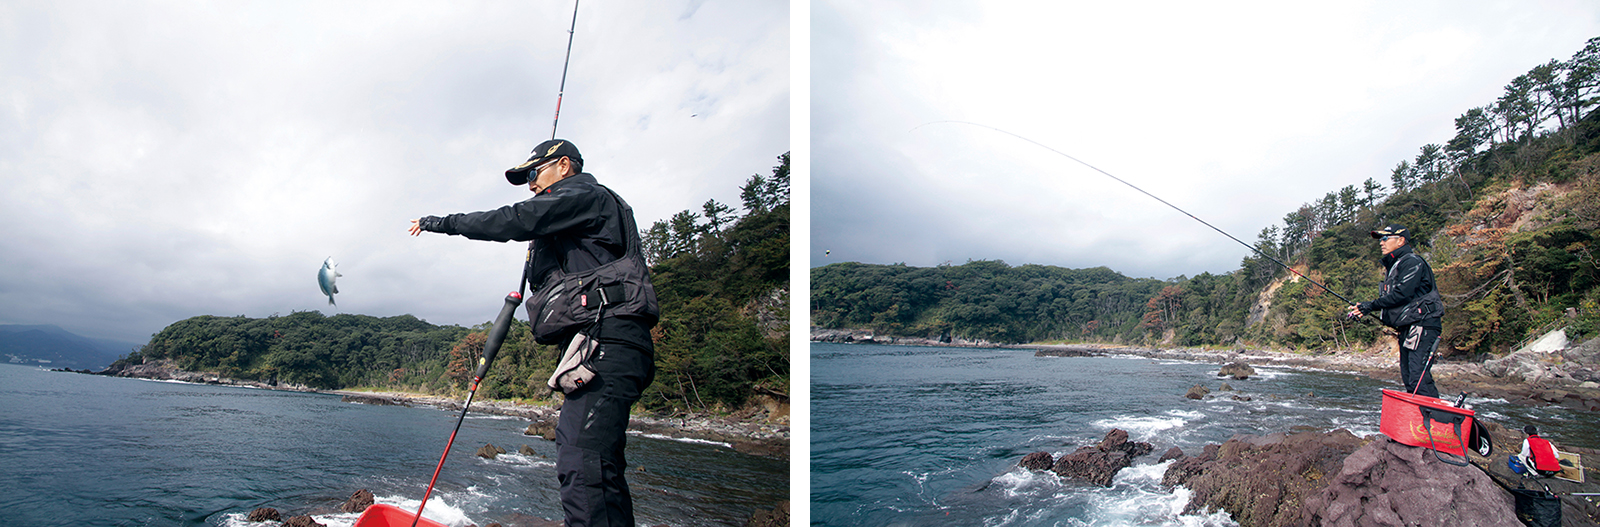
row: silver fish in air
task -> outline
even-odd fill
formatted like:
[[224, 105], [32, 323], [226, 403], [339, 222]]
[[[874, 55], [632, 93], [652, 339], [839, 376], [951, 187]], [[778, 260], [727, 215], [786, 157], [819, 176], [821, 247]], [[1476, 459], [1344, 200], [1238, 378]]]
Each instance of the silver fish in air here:
[[333, 294], [339, 293], [336, 284], [336, 277], [343, 276], [336, 271], [337, 264], [331, 261], [331, 255], [323, 264], [318, 273], [318, 282], [322, 293], [328, 296], [330, 305], [336, 305]]

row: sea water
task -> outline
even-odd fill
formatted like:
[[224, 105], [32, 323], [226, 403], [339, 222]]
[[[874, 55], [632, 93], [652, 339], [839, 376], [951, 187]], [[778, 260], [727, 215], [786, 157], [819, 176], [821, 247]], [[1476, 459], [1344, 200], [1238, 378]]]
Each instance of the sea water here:
[[[35, 367], [0, 365], [0, 504], [0, 525], [237, 526], [269, 525], [244, 521], [251, 510], [271, 506], [287, 516], [311, 514], [316, 521], [334, 527], [353, 525], [357, 515], [338, 512], [338, 506], [359, 488], [373, 492], [379, 501], [415, 511], [460, 412], [421, 407], [375, 406], [342, 402], [340, 396], [105, 377], [42, 370]], [[788, 498], [788, 461], [742, 454], [723, 445], [630, 435], [627, 448], [628, 477], [639, 522], [650, 525], [741, 525], [750, 515]], [[552, 442], [522, 434], [526, 419], [468, 413], [424, 515], [455, 527], [529, 517], [561, 519]], [[510, 452], [490, 460], [473, 455], [479, 447], [492, 443]], [[517, 452], [523, 444], [533, 448], [531, 456]]]
[[[1378, 434], [1382, 388], [1397, 388], [1393, 383], [1354, 375], [1256, 366], [1257, 375], [1243, 381], [1217, 377], [1219, 365], [1138, 357], [1037, 357], [1032, 350], [813, 343], [811, 347], [811, 517], [814, 525], [1153, 526], [1235, 526], [1225, 512], [1184, 515], [1188, 490], [1163, 488], [1160, 481], [1168, 464], [1154, 461], [1172, 446], [1196, 456], [1204, 445], [1223, 442], [1236, 435], [1293, 432], [1295, 427], [1342, 428], [1360, 436]], [[1027, 471], [1016, 466], [1025, 454], [1043, 450], [1057, 456], [1099, 442], [1112, 429], [1126, 430], [1132, 440], [1152, 443], [1155, 451], [1119, 473], [1109, 489], [1060, 478], [1051, 473]], [[1513, 407], [1501, 401], [1469, 399], [1481, 411], [1509, 427], [1531, 420], [1582, 447], [1595, 441], [1594, 416], [1562, 409]], [[1198, 383], [1213, 392], [1201, 401], [1185, 398], [1185, 392]], [[1224, 381], [1235, 391], [1220, 391]]]

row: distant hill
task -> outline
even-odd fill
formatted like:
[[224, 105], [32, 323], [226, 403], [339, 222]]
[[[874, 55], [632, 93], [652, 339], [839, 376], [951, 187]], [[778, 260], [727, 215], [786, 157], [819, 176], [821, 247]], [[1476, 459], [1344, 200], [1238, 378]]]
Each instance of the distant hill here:
[[51, 368], [102, 369], [122, 355], [130, 353], [138, 344], [90, 338], [77, 335], [53, 325], [0, 325], [0, 361], [14, 363], [43, 365]]

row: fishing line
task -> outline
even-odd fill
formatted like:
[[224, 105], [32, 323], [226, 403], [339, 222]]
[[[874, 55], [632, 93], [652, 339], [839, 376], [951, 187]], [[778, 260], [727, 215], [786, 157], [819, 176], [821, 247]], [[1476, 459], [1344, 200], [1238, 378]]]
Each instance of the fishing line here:
[[569, 40], [563, 66], [563, 71], [558, 92], [558, 99], [552, 126], [552, 134], [551, 139], [555, 139], [562, 99], [564, 95], [564, 86], [570, 61], [570, 54], [572, 47], [573, 37], [575, 33], [575, 24], [577, 16], [578, 4], [578, 0], [575, 0], [571, 27], [569, 27]]
[[964, 124], [984, 128], [1020, 139], [1060, 155], [1111, 178], [1187, 216], [1244, 246], [1259, 255], [1275, 263], [1351, 305], [1356, 304], [1323, 284], [1314, 280], [1266, 253], [1163, 199], [1152, 194], [1108, 172], [1052, 147], [1017, 134], [991, 126], [971, 122], [955, 120], [943, 120], [925, 123], [911, 129], [913, 131], [924, 126], [943, 123]]

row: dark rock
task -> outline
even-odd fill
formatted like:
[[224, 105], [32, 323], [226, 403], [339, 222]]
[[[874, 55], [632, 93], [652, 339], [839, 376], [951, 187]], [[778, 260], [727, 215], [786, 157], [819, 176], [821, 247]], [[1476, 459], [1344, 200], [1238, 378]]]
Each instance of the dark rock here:
[[1224, 366], [1219, 371], [1218, 376], [1230, 376], [1236, 380], [1244, 380], [1251, 376], [1255, 375], [1256, 371], [1249, 365], [1241, 360]]
[[519, 454], [527, 456], [532, 456], [537, 454], [529, 445], [524, 444], [519, 447]]
[[1042, 349], [1036, 351], [1035, 356], [1038, 357], [1095, 357], [1104, 355], [1104, 353], [1097, 348], [1068, 346], [1065, 347]]
[[1194, 491], [1185, 513], [1219, 509], [1227, 511], [1241, 526], [1303, 525], [1301, 504], [1327, 486], [1327, 480], [1341, 470], [1344, 458], [1361, 446], [1361, 439], [1342, 429], [1324, 433], [1273, 434], [1266, 436], [1239, 436], [1220, 445], [1207, 445], [1200, 456], [1175, 460], [1162, 479], [1165, 486], [1182, 485]]
[[1195, 385], [1189, 389], [1185, 396], [1185, 397], [1196, 400], [1203, 399], [1205, 395], [1209, 394], [1210, 390], [1201, 385]]
[[278, 510], [268, 507], [254, 509], [248, 516], [246, 521], [251, 522], [276, 521], [280, 521], [281, 517]]
[[1181, 459], [1185, 457], [1185, 455], [1179, 447], [1175, 446], [1171, 448], [1160, 457], [1157, 462], [1160, 463], [1170, 460]]
[[476, 453], [477, 456], [489, 459], [495, 459], [498, 455], [507, 453], [507, 451], [492, 444], [486, 444], [485, 446], [480, 448]]
[[1076, 451], [1057, 459], [1051, 470], [1062, 477], [1077, 479], [1105, 487], [1109, 487], [1116, 473], [1122, 469], [1132, 464], [1133, 459], [1149, 453], [1154, 448], [1148, 443], [1128, 441], [1128, 433], [1119, 429], [1112, 429], [1098, 445], [1081, 447]]
[[283, 527], [328, 527], [325, 525], [314, 521], [311, 516], [303, 515], [289, 518], [289, 519], [283, 522]]
[[369, 491], [365, 489], [359, 489], [352, 494], [349, 499], [340, 506], [341, 511], [349, 513], [358, 513], [363, 512], [370, 506], [374, 504], [374, 495]]
[[1325, 489], [1306, 498], [1304, 520], [1307, 524], [1329, 526], [1386, 525], [1444, 525], [1464, 527], [1493, 526], [1518, 527], [1512, 498], [1478, 468], [1453, 466], [1438, 462], [1427, 449], [1406, 446], [1381, 435], [1344, 459], [1342, 468], [1330, 477]]
[[528, 426], [524, 433], [525, 435], [542, 437], [547, 440], [554, 441], [555, 437], [555, 433], [556, 423], [549, 421], [535, 421]]
[[1018, 465], [1029, 470], [1050, 470], [1054, 462], [1050, 453], [1041, 451], [1032, 453], [1025, 456]]
[[358, 394], [347, 394], [342, 397], [341, 402], [356, 403], [372, 405], [391, 406], [412, 406], [407, 400], [381, 396]]
[[756, 511], [746, 524], [746, 527], [788, 527], [790, 523], [789, 501], [781, 501], [775, 508], [770, 511]]

